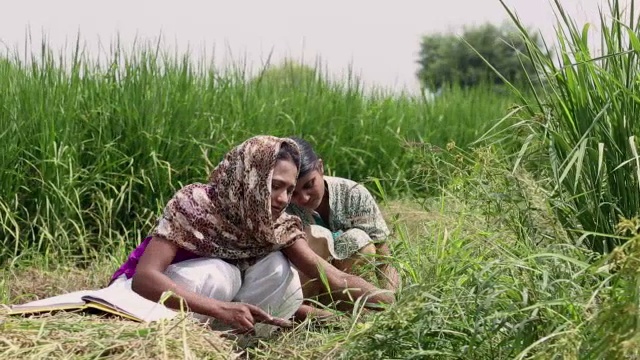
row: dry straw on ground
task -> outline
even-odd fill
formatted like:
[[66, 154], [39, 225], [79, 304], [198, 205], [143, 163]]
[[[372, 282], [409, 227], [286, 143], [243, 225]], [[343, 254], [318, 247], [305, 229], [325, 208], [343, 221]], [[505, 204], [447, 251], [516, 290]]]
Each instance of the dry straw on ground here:
[[113, 359], [229, 359], [235, 356], [230, 342], [224, 340], [220, 335], [194, 323], [191, 319], [183, 317], [169, 322], [149, 324], [141, 324], [129, 321], [84, 314], [63, 313], [32, 318], [8, 317], [0, 314], [0, 357], [4, 359], [92, 359], [106, 357]]
[[[238, 356], [232, 341], [226, 340], [219, 332], [215, 332], [197, 323], [190, 317], [184, 316], [162, 323], [143, 324], [114, 317], [101, 316], [96, 314], [61, 312], [30, 317], [8, 316], [4, 308], [0, 312], [0, 359], [92, 359], [104, 357], [115, 359], [231, 359]], [[15, 304], [82, 289], [96, 289], [103, 287], [112, 266], [105, 263], [95, 263], [84, 269], [61, 266], [48, 271], [35, 266], [29, 268], [5, 269], [2, 273], [2, 286], [0, 286], [0, 295], [4, 304]]]

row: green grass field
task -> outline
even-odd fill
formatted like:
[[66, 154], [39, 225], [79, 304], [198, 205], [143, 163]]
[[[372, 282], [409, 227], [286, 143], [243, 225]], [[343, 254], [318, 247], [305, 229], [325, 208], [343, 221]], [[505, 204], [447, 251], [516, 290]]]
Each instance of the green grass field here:
[[[471, 142], [504, 114], [515, 98], [493, 96], [487, 89], [455, 90], [434, 102], [390, 94], [364, 94], [357, 84], [328, 83], [320, 73], [314, 78], [296, 82], [276, 81], [267, 73], [260, 77], [247, 79], [237, 70], [220, 71], [200, 67], [186, 60], [155, 55], [146, 48], [133, 54], [114, 53], [109, 65], [100, 67], [81, 57], [68, 61], [47, 53], [31, 65], [12, 57], [0, 62], [0, 148], [0, 166], [9, 170], [0, 174], [0, 232], [3, 244], [0, 259], [5, 260], [30, 251], [85, 257], [103, 248], [136, 243], [177, 188], [188, 182], [202, 181], [227, 150], [253, 134], [271, 134], [279, 136], [302, 135], [314, 143], [327, 164], [329, 173], [364, 181], [371, 177], [381, 178], [386, 191], [400, 197], [423, 181], [411, 173], [415, 162], [406, 145], [425, 141], [441, 147], [451, 140], [462, 146]], [[295, 78], [296, 74], [284, 70], [282, 76]]]
[[[541, 77], [530, 79], [530, 87], [450, 89], [434, 100], [377, 91], [365, 92], [358, 80], [331, 83], [323, 73], [287, 66], [250, 77], [238, 69], [219, 69], [186, 57], [169, 56], [144, 47], [128, 54], [115, 49], [108, 60], [99, 64], [79, 51], [67, 59], [49, 51], [28, 59], [12, 53], [0, 59], [0, 167], [0, 260], [0, 301], [7, 305], [81, 289], [99, 288], [152, 227], [166, 201], [182, 184], [202, 180], [228, 149], [253, 134], [300, 135], [310, 140], [325, 160], [329, 173], [361, 181], [375, 193], [393, 230], [391, 245], [404, 282], [396, 303], [384, 312], [370, 313], [358, 309], [321, 328], [307, 323], [268, 339], [228, 338], [200, 326], [187, 316], [168, 323], [142, 324], [84, 314], [60, 313], [31, 318], [9, 317], [0, 309], [0, 357], [5, 358], [65, 358], [366, 359], [640, 359], [640, 219], [640, 161], [637, 154], [639, 65], [638, 19], [623, 10], [612, 0], [597, 33], [574, 23], [555, 1], [560, 27], [555, 40], [561, 47], [549, 58], [532, 46], [526, 56], [538, 67]], [[600, 41], [600, 52], [589, 48], [588, 36]]]

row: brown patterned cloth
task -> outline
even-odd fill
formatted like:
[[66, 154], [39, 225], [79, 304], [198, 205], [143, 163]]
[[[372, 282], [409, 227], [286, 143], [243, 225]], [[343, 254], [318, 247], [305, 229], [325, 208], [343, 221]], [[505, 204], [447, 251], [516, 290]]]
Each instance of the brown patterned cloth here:
[[164, 238], [184, 249], [204, 257], [213, 257], [220, 258], [238, 266], [242, 270], [256, 263], [260, 258], [290, 245], [296, 240], [305, 236], [299, 218], [283, 212], [275, 222], [272, 218], [270, 193], [273, 171], [281, 144], [285, 142], [297, 150], [297, 145], [291, 140], [269, 136], [257, 136], [247, 140], [230, 151], [211, 173], [208, 184], [194, 183], [181, 188], [168, 203], [160, 220], [152, 235]]

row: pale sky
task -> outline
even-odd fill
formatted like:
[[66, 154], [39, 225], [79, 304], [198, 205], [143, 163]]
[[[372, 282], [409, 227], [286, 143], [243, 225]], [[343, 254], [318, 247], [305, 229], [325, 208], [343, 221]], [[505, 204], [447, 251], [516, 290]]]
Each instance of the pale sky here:
[[[498, 0], [387, 0], [332, 0], [316, 1], [292, 0], [179, 0], [128, 0], [95, 1], [91, 0], [0, 0], [0, 43], [13, 49], [17, 46], [23, 50], [26, 30], [31, 29], [34, 48], [39, 47], [43, 32], [49, 39], [49, 44], [55, 49], [63, 48], [65, 41], [72, 43], [79, 31], [90, 53], [98, 50], [100, 41], [106, 48], [118, 33], [123, 44], [131, 44], [134, 38], [154, 40], [162, 33], [166, 47], [177, 46], [179, 50], [185, 50], [189, 44], [194, 56], [210, 56], [215, 46], [215, 60], [217, 64], [244, 59], [253, 67], [260, 67], [273, 52], [272, 61], [277, 63], [286, 57], [313, 63], [318, 55], [331, 74], [338, 76], [351, 65], [367, 84], [397, 89], [405, 88], [411, 91], [417, 89], [416, 62], [421, 35], [460, 29], [462, 25], [481, 24], [488, 21], [499, 24], [508, 16]], [[508, 6], [516, 11], [526, 25], [541, 29], [546, 39], [552, 40], [554, 19], [549, 0], [505, 0]], [[606, 0], [561, 0], [562, 4], [579, 24], [587, 21], [598, 22], [598, 5], [607, 10]]]

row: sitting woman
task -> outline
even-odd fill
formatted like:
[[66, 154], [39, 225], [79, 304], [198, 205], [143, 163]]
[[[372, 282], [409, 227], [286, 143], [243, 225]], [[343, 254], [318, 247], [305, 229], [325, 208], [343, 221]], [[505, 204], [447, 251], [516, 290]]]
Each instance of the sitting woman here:
[[[342, 271], [354, 273], [356, 267], [376, 255], [387, 258], [391, 253], [385, 240], [390, 232], [373, 197], [365, 187], [351, 180], [323, 175], [323, 161], [317, 155], [307, 141], [296, 137], [291, 137], [297, 144], [301, 152], [301, 164], [297, 183], [288, 212], [301, 218], [309, 241], [309, 246], [320, 256]], [[384, 260], [377, 265], [377, 275], [384, 288], [395, 291], [399, 284], [399, 277], [396, 269]], [[305, 285], [305, 296], [320, 290], [313, 285]], [[303, 279], [303, 284], [308, 279]]]
[[[295, 186], [300, 160], [298, 147], [294, 141], [268, 136], [256, 136], [233, 148], [212, 172], [208, 184], [194, 183], [181, 188], [167, 204], [162, 217], [150, 236], [132, 252], [129, 258], [112, 277], [112, 282], [127, 282], [135, 292], [152, 301], [158, 301], [164, 291], [170, 291], [182, 298], [189, 309], [202, 321], [222, 322], [241, 331], [251, 331], [260, 322], [275, 326], [286, 326], [294, 313], [301, 311], [302, 295], [298, 271], [306, 277], [314, 279], [325, 273], [332, 289], [341, 290], [344, 298], [368, 296], [368, 303], [390, 303], [394, 301], [393, 295], [380, 293], [376, 287], [357, 277], [341, 272], [319, 257], [308, 247], [300, 219], [284, 212]], [[165, 303], [169, 308], [180, 309], [180, 299], [172, 296]]]

